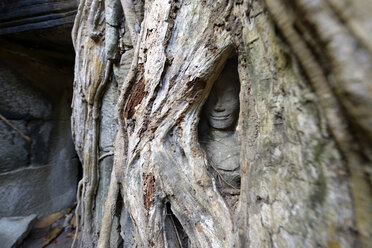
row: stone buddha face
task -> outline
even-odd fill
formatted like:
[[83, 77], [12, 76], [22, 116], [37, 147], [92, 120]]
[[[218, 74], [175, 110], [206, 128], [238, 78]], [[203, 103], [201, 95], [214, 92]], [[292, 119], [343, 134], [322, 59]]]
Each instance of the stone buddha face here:
[[220, 76], [215, 83], [212, 89], [205, 106], [205, 110], [206, 118], [208, 122], [211, 127], [217, 130], [229, 130], [233, 128], [238, 116], [239, 108], [239, 83], [237, 78], [230, 73], [226, 73], [222, 72]]

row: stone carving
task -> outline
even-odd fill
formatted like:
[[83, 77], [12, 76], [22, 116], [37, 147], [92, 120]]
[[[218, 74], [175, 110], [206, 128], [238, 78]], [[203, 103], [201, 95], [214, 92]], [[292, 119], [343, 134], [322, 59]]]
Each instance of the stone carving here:
[[223, 188], [240, 188], [240, 180], [239, 147], [235, 129], [239, 113], [239, 91], [240, 87], [236, 63], [228, 62], [224, 69], [214, 84], [209, 96], [204, 107], [199, 128], [199, 140], [208, 157], [208, 161], [218, 179], [218, 185]]

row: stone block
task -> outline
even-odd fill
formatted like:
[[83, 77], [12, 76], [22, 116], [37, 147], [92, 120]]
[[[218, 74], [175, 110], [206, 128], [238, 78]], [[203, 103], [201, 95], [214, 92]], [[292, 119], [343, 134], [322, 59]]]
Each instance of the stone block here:
[[[96, 222], [97, 220], [97, 225], [99, 226], [103, 223], [101, 223], [104, 213], [104, 211], [105, 203], [108, 192], [113, 164], [113, 156], [106, 156], [99, 164], [99, 172], [100, 178], [97, 190], [96, 196], [95, 217]], [[105, 153], [101, 152], [101, 155]]]
[[0, 174], [0, 216], [10, 216], [25, 215], [33, 213], [37, 214], [44, 215], [69, 207], [75, 198], [77, 177], [76, 177], [77, 161], [65, 160], [54, 166], [49, 165], [37, 167], [31, 167], [22, 169], [15, 171]]
[[37, 215], [33, 214], [25, 217], [5, 217], [0, 219], [0, 241], [1, 247], [6, 248], [12, 248], [17, 247], [28, 234], [36, 220]]
[[22, 32], [32, 30], [42, 29], [59, 26], [68, 23], [73, 23], [76, 12], [78, 1], [74, 0], [64, 0], [60, 1], [44, 0], [18, 0], [16, 1], [7, 1], [0, 5], [0, 29], [1, 27], [0, 35], [5, 34]]
[[[30, 144], [13, 129], [4, 122], [0, 120], [0, 173], [18, 169], [24, 167], [25, 167], [29, 164], [30, 148]], [[15, 120], [9, 122], [26, 134], [27, 132], [26, 121], [19, 120], [13, 121]]]
[[53, 123], [50, 121], [31, 121], [29, 124], [29, 131], [32, 141], [31, 152], [31, 156], [30, 160], [31, 164], [38, 165], [43, 165], [48, 163], [48, 158], [50, 145], [51, 131], [52, 133]]
[[49, 119], [51, 115], [52, 106], [50, 102], [35, 88], [31, 84], [28, 80], [17, 74], [1, 61], [0, 62], [0, 113], [9, 119], [23, 119], [27, 120], [38, 119]]
[[116, 104], [118, 96], [118, 91], [114, 80], [109, 86], [103, 97], [101, 111], [100, 134], [100, 138], [99, 142], [100, 150], [107, 151], [114, 146], [113, 145], [116, 135], [118, 129], [117, 116], [117, 111]]

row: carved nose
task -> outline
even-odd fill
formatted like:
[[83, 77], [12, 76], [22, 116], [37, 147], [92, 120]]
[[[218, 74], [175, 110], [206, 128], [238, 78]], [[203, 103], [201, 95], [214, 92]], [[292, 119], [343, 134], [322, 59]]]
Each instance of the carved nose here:
[[215, 111], [217, 112], [221, 112], [225, 111], [225, 110], [222, 106], [218, 105], [215, 107]]

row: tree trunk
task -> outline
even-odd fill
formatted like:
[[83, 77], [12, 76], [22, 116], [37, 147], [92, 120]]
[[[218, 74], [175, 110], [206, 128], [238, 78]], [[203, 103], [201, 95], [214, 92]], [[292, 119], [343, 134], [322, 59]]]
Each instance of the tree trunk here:
[[[319, 0], [173, 1], [105, 0], [81, 0], [73, 31], [76, 54], [72, 126], [76, 148], [83, 165], [83, 180], [79, 183], [78, 198], [79, 225], [82, 229], [78, 245], [84, 247], [192, 247], [367, 247], [372, 241], [371, 144], [372, 138], [372, 94], [371, 73], [372, 32], [371, 4], [361, 0], [350, 2], [334, 0]], [[238, 145], [225, 148], [216, 144], [219, 155], [225, 150], [238, 154], [240, 189], [230, 183], [223, 175], [232, 175], [213, 164], [217, 155], [203, 146], [203, 122], [208, 118], [206, 101], [213, 97], [218, 80], [233, 81], [223, 73], [228, 69], [238, 71], [240, 84], [238, 121], [232, 132], [237, 137]], [[116, 140], [106, 138], [108, 130], [115, 135], [117, 129]], [[114, 160], [106, 161], [114, 153]], [[108, 170], [104, 170], [105, 163], [109, 163]]]

